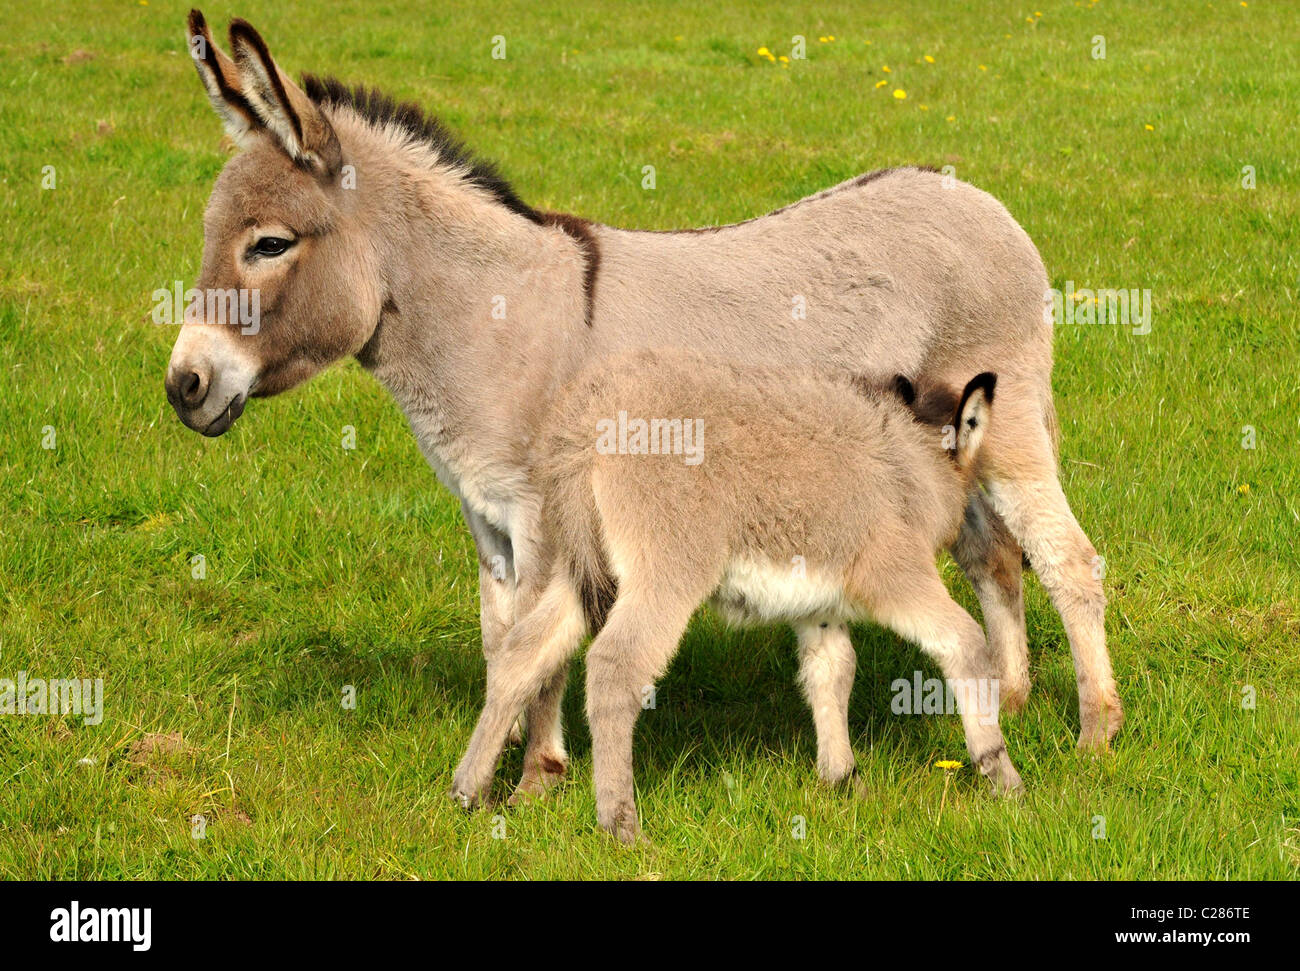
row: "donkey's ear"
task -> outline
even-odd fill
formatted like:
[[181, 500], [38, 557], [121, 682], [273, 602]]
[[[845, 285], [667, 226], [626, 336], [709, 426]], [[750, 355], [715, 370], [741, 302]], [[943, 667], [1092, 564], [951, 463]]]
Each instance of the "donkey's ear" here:
[[957, 427], [956, 461], [962, 468], [968, 467], [976, 456], [988, 427], [997, 375], [990, 372], [984, 372], [969, 380], [962, 393], [956, 419]]
[[263, 127], [252, 107], [241, 91], [238, 73], [234, 64], [214, 43], [204, 17], [198, 9], [192, 9], [189, 14], [187, 35], [188, 50], [213, 106], [222, 120], [227, 133], [237, 144], [246, 145], [250, 133]]
[[330, 122], [309, 97], [276, 66], [265, 43], [255, 29], [242, 19], [234, 19], [230, 27], [230, 40], [243, 94], [259, 120], [293, 159], [326, 176], [336, 174], [342, 162], [340, 145]]

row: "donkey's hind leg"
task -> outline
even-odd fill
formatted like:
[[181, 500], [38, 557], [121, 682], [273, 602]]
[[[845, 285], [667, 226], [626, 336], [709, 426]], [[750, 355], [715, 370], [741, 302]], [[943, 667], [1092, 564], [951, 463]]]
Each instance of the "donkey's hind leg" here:
[[835, 622], [830, 624], [804, 623], [796, 626], [800, 660], [799, 680], [813, 715], [817, 741], [817, 762], [819, 775], [827, 783], [835, 784], [849, 777], [854, 772], [855, 762], [849, 738], [848, 708], [856, 666], [856, 655], [845, 623]]
[[1019, 711], [1025, 704], [1030, 688], [1022, 578], [1023, 551], [982, 492], [977, 491], [972, 494], [958, 538], [950, 548], [950, 552], [973, 586], [981, 605], [990, 650], [1000, 672], [1002, 705], [1006, 711]]
[[1009, 758], [998, 722], [997, 676], [980, 627], [968, 613], [951, 599], [934, 565], [927, 561], [923, 567], [895, 570], [887, 588], [878, 584], [863, 598], [875, 619], [917, 645], [939, 665], [957, 702], [972, 762], [1000, 794], [1022, 790], [1021, 779]]
[[1069, 507], [1052, 466], [1043, 465], [1038, 478], [991, 479], [988, 488], [992, 502], [1025, 549], [1031, 563], [1061, 617], [1073, 655], [1079, 697], [1080, 723], [1079, 747], [1103, 750], [1122, 725], [1123, 715], [1104, 635], [1105, 595], [1101, 580], [1100, 559]]
[[1010, 380], [998, 387], [1000, 413], [995, 416], [982, 451], [984, 462], [983, 478], [989, 501], [1023, 549], [1063, 621], [1073, 657], [1078, 688], [1081, 729], [1079, 747], [1103, 750], [1122, 725], [1123, 714], [1107, 651], [1104, 625], [1105, 600], [1100, 559], [1072, 512], [1058, 480], [1056, 453], [1034, 389], [1015, 385]]
[[511, 628], [497, 654], [488, 658], [486, 702], [467, 750], [454, 775], [451, 797], [468, 809], [485, 796], [512, 724], [523, 708], [545, 691], [562, 690], [564, 671], [569, 660], [580, 644], [586, 628], [581, 606], [566, 578], [558, 573], [533, 609]]

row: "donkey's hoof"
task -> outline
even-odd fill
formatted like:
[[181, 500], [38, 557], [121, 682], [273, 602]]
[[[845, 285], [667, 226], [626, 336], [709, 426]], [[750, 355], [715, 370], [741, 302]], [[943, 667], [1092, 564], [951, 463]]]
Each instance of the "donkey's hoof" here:
[[515, 790], [507, 801], [507, 805], [514, 806], [526, 801], [544, 799], [549, 791], [564, 780], [567, 768], [565, 761], [549, 756], [543, 756], [536, 765], [526, 765], [520, 781]]
[[[1014, 685], [1004, 689], [1001, 698], [1001, 707], [1003, 712], [1010, 714], [1016, 714], [1022, 711], [1026, 704], [1030, 689], [1028, 682], [1021, 685]], [[1003, 684], [1009, 683], [1004, 679]]]
[[598, 812], [598, 816], [601, 827], [625, 845], [632, 845], [642, 838], [636, 808], [631, 802], [617, 804], [613, 809]]

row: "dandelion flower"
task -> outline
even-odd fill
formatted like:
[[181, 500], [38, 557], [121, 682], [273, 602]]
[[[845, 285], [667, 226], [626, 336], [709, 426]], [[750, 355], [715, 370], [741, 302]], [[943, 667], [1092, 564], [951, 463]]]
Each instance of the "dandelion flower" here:
[[888, 65], [883, 65], [881, 70], [885, 73], [893, 73]]
[[905, 90], [901, 89], [895, 89], [893, 92], [893, 98], [900, 100], [905, 100], [907, 96]]
[[1144, 125], [1145, 130], [1150, 131], [1155, 131], [1154, 126], [1148, 123]]
[[784, 63], [789, 63], [790, 59], [787, 55], [781, 55], [779, 58], [780, 61]]
[[761, 56], [769, 56], [771, 51], [765, 46], [761, 46], [763, 47], [758, 48], [757, 53]]
[[957, 116], [953, 115], [948, 115], [945, 120], [949, 122], [955, 122]]
[[1249, 495], [1250, 491], [1250, 487], [1248, 483], [1242, 483], [1238, 488], [1239, 494], [1245, 495]]
[[875, 88], [879, 89], [880, 88], [886, 86], [888, 82], [883, 79], [875, 83]]
[[824, 36], [820, 36], [818, 39], [819, 43], [826, 43], [828, 42], [828, 38]]
[[932, 64], [936, 62], [933, 56], [926, 54], [928, 55], [924, 55], [924, 59], [926, 62]]
[[836, 40], [835, 36], [833, 35], [828, 35], [828, 41], [833, 42]]
[[940, 760], [935, 763], [936, 767], [946, 770], [962, 769], [963, 764], [962, 762], [950, 760]]

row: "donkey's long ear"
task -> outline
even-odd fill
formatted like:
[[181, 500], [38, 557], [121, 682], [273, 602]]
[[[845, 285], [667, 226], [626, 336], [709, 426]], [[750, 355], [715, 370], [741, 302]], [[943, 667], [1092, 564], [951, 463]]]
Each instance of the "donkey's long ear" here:
[[222, 120], [227, 133], [238, 145], [246, 144], [250, 133], [263, 127], [253, 108], [240, 89], [238, 73], [234, 64], [214, 43], [204, 17], [198, 9], [192, 9], [188, 19], [188, 50], [213, 106]]
[[997, 381], [997, 375], [990, 372], [983, 372], [970, 380], [962, 393], [956, 419], [957, 429], [956, 461], [961, 468], [968, 468], [976, 458], [989, 424], [994, 391]]
[[275, 64], [265, 43], [255, 29], [242, 19], [234, 19], [230, 27], [230, 41], [243, 95], [261, 122], [293, 159], [326, 176], [337, 173], [342, 160], [339, 142], [331, 124], [317, 106]]

